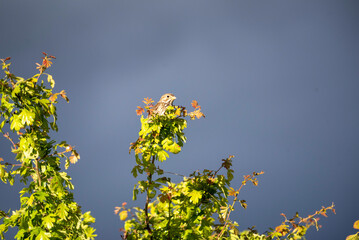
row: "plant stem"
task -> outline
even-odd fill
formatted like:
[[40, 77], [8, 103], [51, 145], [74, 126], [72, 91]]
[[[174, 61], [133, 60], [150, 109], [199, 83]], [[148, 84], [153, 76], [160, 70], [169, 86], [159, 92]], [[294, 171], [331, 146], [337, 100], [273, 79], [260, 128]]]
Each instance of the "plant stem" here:
[[170, 226], [171, 216], [171, 198], [169, 201], [168, 213], [169, 211], [169, 217], [167, 226], [168, 236], [168, 240], [171, 240], [171, 233], [170, 235], [171, 231], [169, 230], [171, 230]]
[[38, 182], [40, 188], [41, 186], [41, 177], [39, 169], [39, 161], [37, 158], [35, 161], [35, 167], [36, 173], [38, 177]]
[[[144, 208], [145, 214], [145, 220], [146, 228], [149, 234], [150, 234], [151, 236], [152, 232], [149, 221], [148, 208], [149, 203], [151, 199], [150, 197], [150, 193], [152, 182], [152, 170], [153, 169], [149, 169], [148, 174], [148, 183], [149, 183], [148, 187], [146, 191], [146, 197], [145, 210]], [[153, 164], [154, 166], [155, 156], [152, 156], [151, 167], [152, 168]], [[151, 238], [152, 240], [152, 235]]]

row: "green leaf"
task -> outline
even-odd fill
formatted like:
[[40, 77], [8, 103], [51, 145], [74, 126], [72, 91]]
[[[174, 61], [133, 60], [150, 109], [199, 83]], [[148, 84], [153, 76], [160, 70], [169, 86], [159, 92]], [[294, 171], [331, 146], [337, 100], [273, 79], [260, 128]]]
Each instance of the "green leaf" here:
[[5, 174], [4, 166], [0, 164], [0, 178], [3, 178]]
[[9, 103], [7, 99], [8, 98], [2, 97], [1, 102], [1, 106], [7, 108], [5, 109], [9, 112], [13, 112], [12, 111], [14, 107], [14, 104], [13, 103]]
[[51, 234], [44, 231], [40, 231], [40, 232], [35, 239], [36, 240], [50, 240]]
[[10, 121], [11, 121], [10, 129], [13, 130], [18, 131], [22, 128], [24, 127], [21, 121], [21, 119], [19, 115], [15, 114], [11, 117]]
[[86, 223], [93, 223], [95, 222], [95, 218], [91, 216], [91, 212], [89, 211], [83, 214], [85, 224]]
[[49, 194], [45, 192], [41, 191], [39, 191], [35, 193], [36, 197], [37, 200], [41, 201], [45, 201]]
[[53, 87], [54, 89], [55, 83], [55, 82], [52, 76], [53, 75], [48, 75], [47, 80], [50, 84], [52, 89]]
[[169, 151], [172, 153], [176, 154], [180, 152], [181, 151], [181, 147], [176, 143], [174, 143], [170, 146], [169, 147]]
[[165, 160], [169, 157], [168, 153], [163, 150], [162, 150], [157, 153], [157, 155], [160, 162], [161, 160], [161, 162]]
[[52, 215], [48, 215], [42, 219], [43, 222], [42, 223], [47, 229], [51, 229], [54, 225], [53, 223], [55, 222], [55, 218], [51, 217], [54, 215], [50, 214]]
[[188, 194], [190, 197], [190, 202], [195, 203], [193, 204], [197, 204], [202, 197], [202, 191], [192, 190], [194, 191], [192, 191]]
[[67, 215], [68, 217], [68, 207], [63, 203], [62, 203], [58, 206], [57, 211], [57, 215], [61, 218], [59, 219], [64, 219], [62, 220], [66, 219]]
[[32, 194], [27, 201], [27, 205], [32, 206], [34, 199], [34, 194]]
[[14, 238], [17, 239], [25, 239], [23, 238], [25, 233], [26, 233], [25, 229], [20, 229]]
[[29, 125], [33, 125], [32, 124], [34, 121], [35, 117], [35, 113], [32, 112], [26, 109], [23, 109], [23, 110], [20, 114], [19, 116], [21, 120], [21, 122], [24, 126], [25, 124]]
[[351, 235], [350, 235], [346, 237], [346, 240], [359, 240], [359, 233]]
[[87, 227], [85, 230], [85, 234], [88, 240], [89, 239], [94, 239], [94, 238], [98, 236], [95, 234], [94, 235], [95, 229], [91, 227]]

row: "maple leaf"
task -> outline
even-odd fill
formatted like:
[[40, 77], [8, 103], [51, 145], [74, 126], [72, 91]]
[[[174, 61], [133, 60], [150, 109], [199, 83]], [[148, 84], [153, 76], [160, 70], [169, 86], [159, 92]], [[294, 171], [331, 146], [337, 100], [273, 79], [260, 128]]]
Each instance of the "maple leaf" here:
[[281, 225], [276, 227], [275, 230], [277, 232], [282, 234], [283, 237], [286, 233], [287, 231], [288, 233], [288, 226], [283, 224]]
[[46, 56], [43, 60], [43, 61], [42, 65], [46, 68], [49, 68], [51, 65], [52, 63]]
[[72, 164], [75, 164], [78, 160], [79, 158], [80, 160], [80, 156], [74, 149], [70, 157], [69, 158], [69, 159]]
[[230, 157], [226, 159], [222, 159], [222, 163], [223, 161], [222, 166], [223, 167], [228, 170], [232, 166], [232, 162], [231, 158], [233, 158], [233, 156], [230, 156]]
[[42, 64], [41, 66], [39, 63], [36, 63], [37, 67], [35, 68], [37, 69], [41, 72], [39, 73], [43, 73], [44, 68]]
[[51, 94], [51, 97], [50, 95], [49, 99], [51, 102], [55, 102], [57, 98], [58, 93], [54, 93], [56, 94]]
[[63, 90], [59, 93], [60, 95], [60, 96], [66, 100], [68, 103], [69, 101], [69, 100], [66, 94], [65, 90]]
[[240, 200], [240, 203], [243, 208], [246, 209], [248, 205], [247, 204], [245, 200]]
[[196, 110], [194, 113], [194, 114], [199, 120], [201, 117], [205, 118], [205, 116], [200, 110]]
[[71, 155], [69, 158], [70, 162], [73, 164], [74, 164], [79, 160], [75, 157], [77, 156]]
[[153, 98], [144, 98], [143, 102], [147, 105], [148, 105], [154, 102], [152, 99]]
[[135, 150], [135, 154], [139, 154], [143, 152], [142, 151], [141, 148], [136, 148]]
[[236, 196], [237, 192], [236, 190], [231, 187], [230, 188], [228, 192], [230, 197], [231, 196]]
[[138, 110], [137, 108], [136, 113], [138, 115], [143, 115], [141, 114], [145, 111], [144, 110], [142, 107], [138, 106], [137, 105]]
[[181, 109], [179, 107], [175, 112], [176, 115], [179, 116], [181, 115]]
[[198, 108], [198, 102], [195, 100], [193, 100], [191, 104], [193, 108], [194, 107], [195, 109]]
[[121, 207], [115, 207], [114, 213], [117, 215], [121, 209]]

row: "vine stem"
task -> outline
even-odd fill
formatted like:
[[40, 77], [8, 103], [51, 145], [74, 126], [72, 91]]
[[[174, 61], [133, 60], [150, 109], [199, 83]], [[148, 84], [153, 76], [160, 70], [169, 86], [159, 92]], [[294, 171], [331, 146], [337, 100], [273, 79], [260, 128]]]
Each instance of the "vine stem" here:
[[[148, 177], [148, 183], [149, 183], [148, 187], [146, 191], [146, 197], [145, 210], [144, 208], [145, 214], [145, 220], [146, 228], [149, 234], [150, 234], [150, 238], [153, 239], [151, 233], [152, 235], [152, 232], [149, 221], [148, 208], [149, 203], [151, 199], [150, 196], [150, 188], [152, 184], [152, 171], [151, 168], [148, 172], [149, 176]], [[154, 165], [155, 157], [156, 156], [152, 156], [151, 165], [152, 166]]]
[[247, 181], [246, 180], [243, 184], [243, 181], [240, 187], [239, 186], [238, 192], [235, 196], [235, 197], [231, 206], [228, 210], [227, 214], [226, 215], [225, 223], [217, 239], [220, 239], [224, 233], [225, 230], [228, 224], [229, 219], [230, 215], [233, 210], [231, 209], [233, 209], [236, 202], [238, 198], [239, 193], [244, 185], [245, 185]]

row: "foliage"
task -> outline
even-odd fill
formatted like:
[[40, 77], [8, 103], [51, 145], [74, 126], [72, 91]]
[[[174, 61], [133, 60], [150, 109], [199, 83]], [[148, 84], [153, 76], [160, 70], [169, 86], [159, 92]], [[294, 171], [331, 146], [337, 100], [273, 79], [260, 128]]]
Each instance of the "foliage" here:
[[125, 221], [122, 239], [213, 239], [250, 240], [273, 239], [301, 239], [309, 227], [314, 225], [318, 228], [316, 215], [320, 214], [325, 215], [327, 210], [334, 210], [334, 205], [316, 212], [306, 218], [302, 218], [297, 215], [292, 219], [288, 220], [284, 214], [285, 220], [281, 225], [263, 234], [259, 234], [254, 228], [243, 231], [237, 230], [238, 224], [229, 218], [237, 202], [242, 207], [247, 209], [247, 202], [239, 197], [240, 191], [247, 183], [258, 184], [257, 176], [264, 172], [257, 172], [244, 176], [241, 186], [235, 189], [230, 186], [233, 177], [232, 160], [233, 156], [223, 159], [220, 167], [216, 170], [195, 171], [187, 177], [183, 175], [183, 181], [174, 184], [166, 174], [172, 174], [161, 169], [156, 163], [169, 159], [169, 153], [178, 154], [186, 141], [183, 130], [187, 127], [186, 116], [192, 119], [205, 117], [197, 101], [192, 101], [193, 112], [188, 113], [184, 107], [176, 106], [168, 107], [165, 115], [146, 118], [142, 114], [151, 112], [153, 99], [146, 98], [143, 102], [147, 105], [143, 108], [138, 106], [136, 111], [141, 117], [141, 128], [137, 142], [131, 143], [130, 150], [134, 150], [136, 163], [132, 171], [134, 177], [141, 175], [145, 178], [138, 181], [133, 190], [133, 200], [137, 199], [138, 194], [146, 194], [146, 200], [144, 208], [135, 207], [131, 209], [126, 207], [127, 203], [115, 208], [115, 214], [119, 214], [120, 220]]
[[[60, 169], [61, 159], [65, 159], [65, 169], [69, 167], [70, 163], [76, 163], [80, 157], [74, 148], [65, 142], [57, 143], [49, 137], [50, 132], [59, 130], [56, 123], [57, 118], [56, 107], [58, 95], [68, 101], [65, 91], [58, 93], [53, 93], [55, 82], [52, 76], [44, 72], [51, 66], [54, 57], [44, 53], [42, 64], [36, 64], [39, 73], [28, 79], [16, 76], [10, 72], [9, 58], [1, 60], [4, 74], [0, 80], [1, 107], [0, 130], [11, 143], [12, 151], [16, 155], [15, 159], [17, 163], [5, 161], [0, 157], [0, 177], [3, 182], [13, 185], [16, 175], [25, 186], [20, 192], [20, 200], [21, 206], [19, 210], [5, 212], [0, 210], [0, 235], [2, 240], [9, 227], [17, 227], [18, 231], [15, 237], [17, 239], [33, 239], [37, 240], [58, 239], [92, 239], [96, 236], [90, 224], [96, 221], [89, 212], [81, 213], [81, 207], [73, 200], [73, 195], [69, 190], [75, 189], [68, 174]], [[11, 133], [5, 133], [5, 129], [10, 129]], [[48, 83], [42, 80], [45, 76]], [[6, 193], [1, 196], [6, 198]]]
[[[346, 240], [359, 240], [359, 231], [355, 234], [354, 234], [347, 236]], [[358, 220], [354, 222], [353, 227], [353, 228], [358, 230], [359, 228], [359, 220]]]

